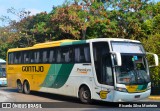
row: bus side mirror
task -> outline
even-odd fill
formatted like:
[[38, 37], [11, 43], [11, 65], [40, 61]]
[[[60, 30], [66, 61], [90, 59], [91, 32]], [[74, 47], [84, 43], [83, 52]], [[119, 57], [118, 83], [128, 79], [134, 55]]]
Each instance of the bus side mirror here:
[[159, 55], [147, 52], [146, 54], [153, 55], [154, 57], [155, 64], [148, 67], [154, 67], [159, 65], [158, 56]]
[[118, 52], [110, 52], [111, 54], [115, 56], [116, 63], [113, 65], [117, 66], [121, 66], [122, 65], [121, 54]]

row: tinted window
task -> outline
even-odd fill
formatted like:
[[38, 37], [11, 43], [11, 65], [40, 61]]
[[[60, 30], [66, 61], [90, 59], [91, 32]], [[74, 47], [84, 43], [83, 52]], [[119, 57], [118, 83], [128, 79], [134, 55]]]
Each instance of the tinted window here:
[[78, 45], [80, 46], [76, 46], [74, 49], [75, 55], [74, 53], [75, 58], [75, 62], [82, 63], [86, 63], [91, 61], [90, 58], [90, 52], [89, 45]]
[[17, 64], [21, 63], [21, 53], [19, 52], [14, 53], [14, 54], [13, 58], [14, 57], [13, 61], [15, 61], [12, 63]]
[[91, 62], [90, 57], [90, 53], [89, 44], [81, 44], [83, 45], [66, 46], [51, 48], [38, 49], [34, 50], [26, 51], [17, 52], [9, 53], [9, 61], [8, 59], [9, 64], [27, 64], [44, 63], [50, 63], [54, 64], [59, 63], [89, 63]]
[[9, 53], [8, 59], [8, 63], [11, 64], [13, 64], [14, 57], [13, 53]]
[[50, 49], [49, 52], [49, 63], [55, 62], [56, 60], [56, 53], [55, 49]]
[[29, 52], [30, 51], [24, 51], [26, 52], [22, 52], [22, 63], [30, 63]]
[[43, 50], [43, 57], [42, 55], [43, 59], [43, 63], [49, 63], [49, 57], [50, 59], [49, 55], [50, 57], [50, 51], [48, 49], [44, 49], [46, 50]]
[[62, 48], [61, 52], [61, 56], [62, 60], [61, 58], [62, 62], [67, 63], [72, 61], [72, 55], [73, 53], [72, 48], [67, 47], [63, 47], [65, 48]]

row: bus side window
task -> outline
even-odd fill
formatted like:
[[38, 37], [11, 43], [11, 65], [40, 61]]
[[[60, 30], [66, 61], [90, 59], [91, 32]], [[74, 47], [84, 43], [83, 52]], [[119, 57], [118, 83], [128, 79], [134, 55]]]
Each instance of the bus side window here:
[[18, 61], [16, 56], [18, 55], [15, 53], [14, 54], [14, 58], [13, 61], [14, 59], [13, 63], [16, 64], [17, 62]]
[[39, 54], [38, 64], [39, 63], [43, 63], [43, 52], [40, 48], [40, 50], [38, 50]]
[[60, 63], [61, 61], [61, 50], [59, 48], [57, 51], [57, 62]]
[[8, 56], [8, 64], [11, 64], [11, 53], [9, 53]]
[[30, 54], [30, 61], [31, 63], [35, 63], [34, 52], [35, 51], [31, 51]]
[[73, 48], [71, 46], [68, 50], [69, 55], [68, 56], [68, 62], [73, 62], [73, 57], [74, 53], [73, 52]]
[[21, 63], [21, 53], [19, 52], [15, 52], [14, 55], [14, 64], [18, 64]]
[[49, 55], [49, 63], [55, 62], [55, 50], [52, 49], [48, 52], [50, 52]]
[[90, 62], [91, 61], [90, 56], [90, 52], [89, 47], [84, 47], [84, 52], [85, 62]]
[[13, 64], [14, 57], [13, 53], [9, 53], [9, 59], [8, 63], [11, 64]]
[[47, 54], [47, 50], [43, 51], [43, 57], [42, 55], [43, 59], [43, 63], [46, 63], [48, 61]]
[[18, 61], [19, 65], [22, 61], [22, 55], [19, 51], [19, 56]]
[[68, 47], [64, 47], [61, 52], [62, 53], [61, 57], [63, 58], [61, 58], [62, 62], [67, 63], [71, 62], [72, 49]]
[[23, 63], [29, 63], [29, 52], [27, 51], [26, 50], [23, 54]]
[[90, 58], [90, 52], [88, 44], [87, 46], [85, 45], [86, 46], [82, 45], [80, 45], [74, 49], [75, 55], [75, 62], [82, 63], [89, 63], [91, 61]]
[[39, 63], [40, 56], [40, 52], [39, 51], [35, 51], [34, 53], [35, 63]]
[[80, 62], [80, 48], [76, 47], [74, 50], [76, 51], [74, 51], [75, 53], [75, 62]]
[[85, 59], [85, 53], [84, 55], [85, 51], [84, 53], [84, 47], [80, 47], [80, 62], [82, 63], [86, 62]]

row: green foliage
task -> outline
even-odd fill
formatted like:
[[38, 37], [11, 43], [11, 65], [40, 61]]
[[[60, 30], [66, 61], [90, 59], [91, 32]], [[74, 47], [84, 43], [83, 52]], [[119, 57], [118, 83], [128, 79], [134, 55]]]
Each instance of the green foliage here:
[[[151, 35], [147, 38], [149, 39], [143, 39], [142, 41], [147, 52], [150, 52], [158, 54], [159, 58], [160, 56], [160, 34], [154, 34], [156, 35]], [[158, 83], [159, 80], [160, 82], [160, 64], [158, 67], [150, 68], [151, 75], [151, 79], [156, 83]], [[149, 63], [152, 62], [151, 58], [147, 58], [149, 59]], [[159, 64], [160, 62], [160, 57], [159, 59]]]
[[110, 16], [110, 20], [114, 20], [117, 25], [118, 28], [117, 33], [118, 37], [130, 39], [139, 39], [139, 40], [144, 37], [146, 37], [146, 36], [141, 27], [142, 27], [142, 23], [148, 19], [149, 17], [148, 11], [147, 11], [151, 6], [151, 4], [149, 4], [145, 1], [133, 0], [127, 1], [129, 0], [124, 0], [118, 1], [120, 0], [115, 0], [113, 1], [107, 1], [106, 4], [110, 4], [109, 5], [111, 9], [109, 16]]
[[56, 34], [56, 38], [59, 39], [69, 38], [70, 39], [84, 39], [100, 37], [112, 37], [109, 35], [114, 35], [116, 28], [115, 24], [110, 22], [110, 20], [108, 19], [106, 11], [102, 2], [95, 2], [87, 0], [86, 1], [82, 1], [78, 4], [76, 3], [72, 4], [68, 4], [64, 5], [64, 7], [57, 8], [54, 14], [52, 15], [51, 20], [51, 26], [54, 31], [55, 29]]

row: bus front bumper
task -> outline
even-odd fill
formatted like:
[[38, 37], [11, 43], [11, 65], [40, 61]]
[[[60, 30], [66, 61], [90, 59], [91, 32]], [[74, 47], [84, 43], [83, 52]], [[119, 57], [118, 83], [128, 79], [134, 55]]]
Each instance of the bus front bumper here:
[[114, 94], [113, 102], [129, 102], [141, 100], [146, 98], [150, 96], [151, 90], [147, 90], [147, 91], [139, 93], [131, 93], [125, 92], [115, 91]]

